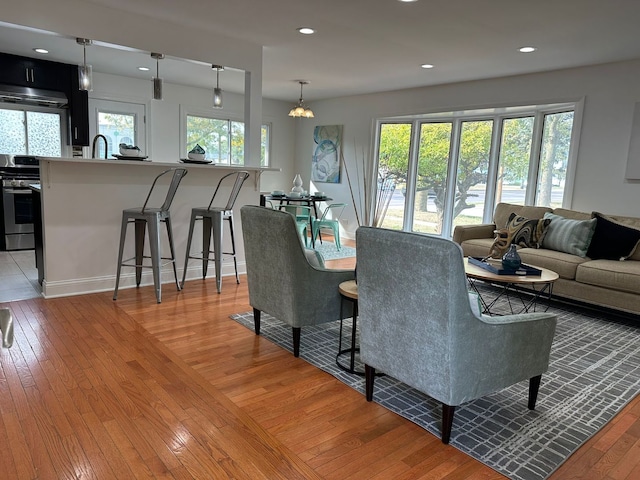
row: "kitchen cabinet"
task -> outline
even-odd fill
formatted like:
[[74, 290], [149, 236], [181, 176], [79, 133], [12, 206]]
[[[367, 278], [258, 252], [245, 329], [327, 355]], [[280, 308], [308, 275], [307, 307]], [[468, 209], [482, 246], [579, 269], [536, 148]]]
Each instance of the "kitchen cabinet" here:
[[4, 53], [0, 53], [0, 83], [28, 87], [57, 91], [68, 92], [70, 84], [72, 71], [74, 66], [61, 63], [13, 55]]
[[68, 98], [68, 135], [67, 144], [79, 146], [89, 146], [89, 131], [88, 92], [79, 90], [77, 65], [61, 63], [4, 53], [0, 53], [0, 84], [5, 84], [22, 87], [26, 87], [63, 92]]
[[71, 78], [71, 89], [69, 99], [69, 144], [79, 146], [88, 146], [90, 143], [89, 122], [88, 91], [79, 91], [79, 82], [77, 74]]

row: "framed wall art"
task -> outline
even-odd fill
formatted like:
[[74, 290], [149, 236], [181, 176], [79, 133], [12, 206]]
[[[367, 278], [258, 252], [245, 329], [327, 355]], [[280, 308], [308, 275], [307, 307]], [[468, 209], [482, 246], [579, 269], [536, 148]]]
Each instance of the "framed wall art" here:
[[343, 125], [330, 125], [328, 126], [316, 126], [314, 130], [314, 142], [312, 159], [311, 180], [315, 182], [334, 183], [340, 183], [341, 177], [340, 153]]

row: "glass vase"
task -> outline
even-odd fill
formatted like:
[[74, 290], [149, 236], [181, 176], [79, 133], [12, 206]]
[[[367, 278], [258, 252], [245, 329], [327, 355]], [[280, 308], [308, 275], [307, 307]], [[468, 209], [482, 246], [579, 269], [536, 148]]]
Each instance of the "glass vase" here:
[[515, 244], [511, 244], [508, 251], [506, 252], [502, 258], [502, 263], [503, 269], [508, 270], [516, 270], [520, 267], [522, 262], [520, 257], [517, 251], [517, 247]]

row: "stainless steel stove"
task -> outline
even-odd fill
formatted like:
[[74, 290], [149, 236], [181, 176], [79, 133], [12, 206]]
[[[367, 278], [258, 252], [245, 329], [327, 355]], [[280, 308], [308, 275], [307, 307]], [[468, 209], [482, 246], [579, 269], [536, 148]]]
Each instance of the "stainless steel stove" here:
[[39, 162], [37, 158], [32, 156], [22, 156], [0, 155], [0, 177], [2, 181], [2, 221], [0, 228], [2, 234], [0, 238], [0, 248], [4, 250], [34, 249], [33, 200], [32, 190], [27, 185], [39, 182]]

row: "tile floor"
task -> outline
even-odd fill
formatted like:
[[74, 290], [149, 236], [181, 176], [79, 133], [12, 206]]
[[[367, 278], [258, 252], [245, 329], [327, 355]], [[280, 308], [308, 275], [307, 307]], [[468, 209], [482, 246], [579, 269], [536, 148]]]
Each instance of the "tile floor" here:
[[37, 271], [35, 264], [35, 255], [33, 250], [11, 251], [0, 251], [0, 302], [5, 302], [40, 297], [41, 295], [41, 287], [38, 282]]

